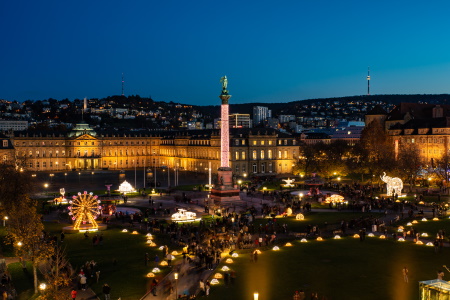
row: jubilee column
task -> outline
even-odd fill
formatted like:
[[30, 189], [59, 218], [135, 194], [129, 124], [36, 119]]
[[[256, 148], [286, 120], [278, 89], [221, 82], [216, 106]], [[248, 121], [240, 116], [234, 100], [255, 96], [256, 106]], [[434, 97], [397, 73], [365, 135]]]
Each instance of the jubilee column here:
[[227, 89], [228, 80], [226, 76], [221, 78], [222, 86], [222, 91], [219, 97], [221, 100], [221, 145], [220, 166], [218, 169], [217, 183], [211, 191], [211, 198], [216, 202], [220, 202], [224, 200], [239, 200], [239, 190], [233, 183], [232, 169], [231, 169], [229, 161], [229, 143], [230, 139], [229, 134], [229, 100], [231, 97]]

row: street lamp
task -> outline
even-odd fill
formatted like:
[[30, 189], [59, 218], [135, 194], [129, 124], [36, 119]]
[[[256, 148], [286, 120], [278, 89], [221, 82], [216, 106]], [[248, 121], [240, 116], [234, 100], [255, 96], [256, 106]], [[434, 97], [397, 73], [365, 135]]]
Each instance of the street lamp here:
[[79, 177], [79, 182], [80, 184], [80, 180], [81, 172], [78, 173]]
[[260, 293], [256, 292], [254, 294], [254, 300], [258, 300], [259, 296], [259, 294]]
[[49, 174], [51, 181], [52, 182], [54, 175], [52, 172], [51, 174]]
[[48, 182], [47, 184], [46, 182], [44, 185], [45, 190], [44, 191], [44, 196], [46, 194], [47, 190], [47, 189], [49, 186]]
[[178, 279], [178, 273], [174, 273], [175, 284], [176, 290], [175, 299], [177, 299], [178, 295], [177, 285]]
[[17, 246], [21, 247], [23, 244], [20, 240], [17, 244]]
[[47, 287], [46, 283], [41, 283], [39, 286], [39, 288], [43, 293]]
[[4, 216], [3, 221], [3, 227], [7, 226], [6, 225], [6, 221], [10, 218], [8, 216]]

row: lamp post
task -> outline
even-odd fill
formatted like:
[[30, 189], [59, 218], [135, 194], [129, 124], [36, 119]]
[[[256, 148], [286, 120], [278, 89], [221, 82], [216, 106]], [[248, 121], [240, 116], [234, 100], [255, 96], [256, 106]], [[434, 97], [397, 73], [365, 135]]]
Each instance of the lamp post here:
[[42, 283], [39, 285], [39, 289], [40, 289], [42, 293], [44, 293], [47, 287], [46, 283]]
[[54, 175], [52, 172], [51, 174], [49, 174], [51, 180], [51, 184], [54, 176]]
[[44, 191], [44, 197], [46, 193], [47, 191], [47, 187], [48, 189], [49, 185], [50, 184], [46, 183], [44, 185], [45, 190]]
[[79, 182], [80, 184], [80, 180], [81, 172], [78, 172], [79, 178]]
[[6, 221], [10, 218], [8, 216], [4, 216], [3, 221], [3, 227], [7, 226], [6, 225]]
[[174, 273], [175, 285], [176, 294], [175, 295], [175, 299], [177, 299], [178, 295], [177, 282], [178, 284], [178, 273]]

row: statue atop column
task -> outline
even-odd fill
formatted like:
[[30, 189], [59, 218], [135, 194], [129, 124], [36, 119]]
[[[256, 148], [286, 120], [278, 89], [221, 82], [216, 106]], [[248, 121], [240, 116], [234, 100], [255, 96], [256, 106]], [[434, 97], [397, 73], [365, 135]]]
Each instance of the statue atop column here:
[[226, 75], [222, 77], [221, 77], [220, 81], [222, 84], [222, 92], [225, 93], [227, 92], [227, 88], [228, 80], [226, 76]]

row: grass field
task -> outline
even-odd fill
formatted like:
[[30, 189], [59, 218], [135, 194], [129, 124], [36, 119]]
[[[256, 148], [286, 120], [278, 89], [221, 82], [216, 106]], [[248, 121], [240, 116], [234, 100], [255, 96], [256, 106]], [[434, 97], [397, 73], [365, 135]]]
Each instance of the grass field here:
[[[67, 255], [72, 265], [78, 273], [81, 266], [87, 261], [93, 260], [98, 263], [98, 269], [101, 271], [99, 284], [92, 278], [88, 280], [88, 284], [97, 294], [101, 295], [101, 288], [104, 283], [108, 283], [112, 288], [111, 295], [112, 299], [121, 297], [122, 300], [133, 300], [138, 299], [146, 293], [150, 284], [150, 280], [145, 275], [151, 271], [154, 266], [153, 260], [156, 253], [162, 261], [162, 251], [157, 248], [168, 240], [155, 239], [158, 247], [149, 247], [145, 235], [141, 234], [134, 235], [130, 232], [124, 233], [118, 228], [113, 228], [102, 232], [104, 239], [103, 245], [92, 246], [92, 240], [93, 234], [91, 233], [89, 239], [85, 239], [82, 233], [72, 234], [67, 234], [63, 244], [66, 250]], [[19, 283], [17, 290], [20, 294], [19, 299], [29, 299], [30, 295], [30, 290], [33, 286], [32, 277], [28, 276], [31, 271], [24, 273], [19, 266], [11, 265], [14, 269], [13, 280]], [[59, 235], [61, 228], [67, 224], [47, 223], [46, 228], [47, 232]], [[161, 279], [169, 270], [168, 267], [159, 267], [162, 272], [157, 274], [157, 278]], [[145, 253], [149, 254], [150, 261], [148, 266], [145, 266]], [[180, 251], [180, 249], [169, 249], [170, 251], [175, 250]]]
[[[418, 246], [411, 243], [402, 243], [391, 240], [382, 240], [375, 238], [368, 238], [362, 243], [358, 239], [347, 238], [339, 240], [311, 241], [307, 243], [294, 242], [292, 247], [281, 247], [280, 251], [267, 250], [260, 255], [257, 263], [252, 263], [248, 252], [234, 259], [234, 263], [227, 265], [236, 272], [236, 281], [234, 285], [225, 286], [223, 280], [211, 289], [211, 298], [217, 300], [233, 299], [237, 300], [251, 299], [253, 292], [258, 291], [260, 300], [283, 299], [291, 299], [294, 291], [302, 289], [307, 293], [309, 299], [310, 292], [318, 292], [320, 297], [326, 296], [328, 300], [376, 300], [383, 299], [412, 300], [419, 299], [418, 286], [418, 281], [435, 279], [437, 271], [444, 264], [448, 262], [449, 249], [444, 249], [442, 253], [435, 254], [432, 247]], [[404, 266], [408, 267], [410, 276], [408, 285], [403, 282], [402, 270]]]
[[[364, 213], [342, 212], [338, 212], [336, 209], [336, 212], [310, 212], [305, 214], [305, 220], [296, 220], [295, 217], [276, 218], [276, 222], [280, 225], [287, 224], [289, 231], [301, 232], [305, 232], [306, 228], [309, 224], [314, 226], [317, 225], [322, 229], [325, 229], [325, 227], [335, 227], [339, 225], [342, 220], [349, 221], [353, 219], [357, 219], [362, 217], [366, 218], [370, 216], [374, 217], [378, 217], [382, 215], [381, 213]], [[264, 225], [269, 222], [269, 219], [256, 219], [254, 223], [257, 229], [260, 224]]]
[[[210, 299], [251, 299], [253, 293], [256, 289], [260, 294], [260, 300], [291, 299], [295, 290], [303, 289], [309, 293], [315, 291], [332, 299], [368, 299], [403, 299], [413, 300], [418, 299], [418, 281], [434, 279], [439, 268], [449, 263], [450, 248], [444, 248], [442, 253], [434, 253], [434, 248], [415, 245], [411, 242], [403, 243], [369, 237], [363, 242], [348, 237], [340, 240], [327, 239], [323, 242], [311, 241], [307, 243], [293, 242], [294, 247], [281, 247], [280, 251], [265, 250], [260, 256], [257, 263], [250, 263], [249, 252], [243, 252], [230, 267], [236, 271], [237, 279], [233, 286], [225, 287], [222, 279], [220, 284], [212, 287]], [[107, 230], [102, 232], [104, 239], [104, 245], [92, 246], [92, 233], [87, 241], [82, 234], [67, 234], [64, 243], [70, 261], [77, 270], [88, 260], [96, 261], [101, 272], [99, 283], [89, 282], [90, 287], [99, 294], [104, 283], [108, 283], [112, 288], [112, 300], [120, 297], [124, 300], [138, 299], [146, 293], [150, 280], [144, 276], [153, 268], [153, 258], [157, 253], [161, 259], [162, 252], [156, 248], [149, 247], [143, 234], [124, 233], [116, 226], [112, 226]], [[296, 221], [294, 217], [275, 219], [278, 224], [286, 223], [291, 231], [305, 231], [307, 224], [317, 225], [321, 228], [336, 226], [342, 221], [371, 216], [378, 217], [378, 213], [336, 212], [309, 212], [303, 221]], [[22, 292], [20, 299], [29, 299], [32, 286], [31, 270], [24, 273], [19, 265], [10, 265], [11, 270], [18, 292]], [[415, 227], [420, 231], [434, 235], [438, 230], [443, 228], [450, 232], [450, 219], [443, 219], [439, 221], [419, 222]], [[65, 224], [45, 223], [47, 233], [58, 235]], [[404, 266], [408, 266], [410, 273], [410, 282], [407, 286], [403, 281], [401, 271]], [[160, 245], [168, 244], [167, 238], [158, 237], [155, 244]], [[145, 252], [149, 253], [150, 263], [146, 268], [144, 261]], [[256, 225], [265, 224], [269, 219], [256, 219]], [[169, 269], [160, 268], [164, 271], [157, 276], [161, 278]]]

